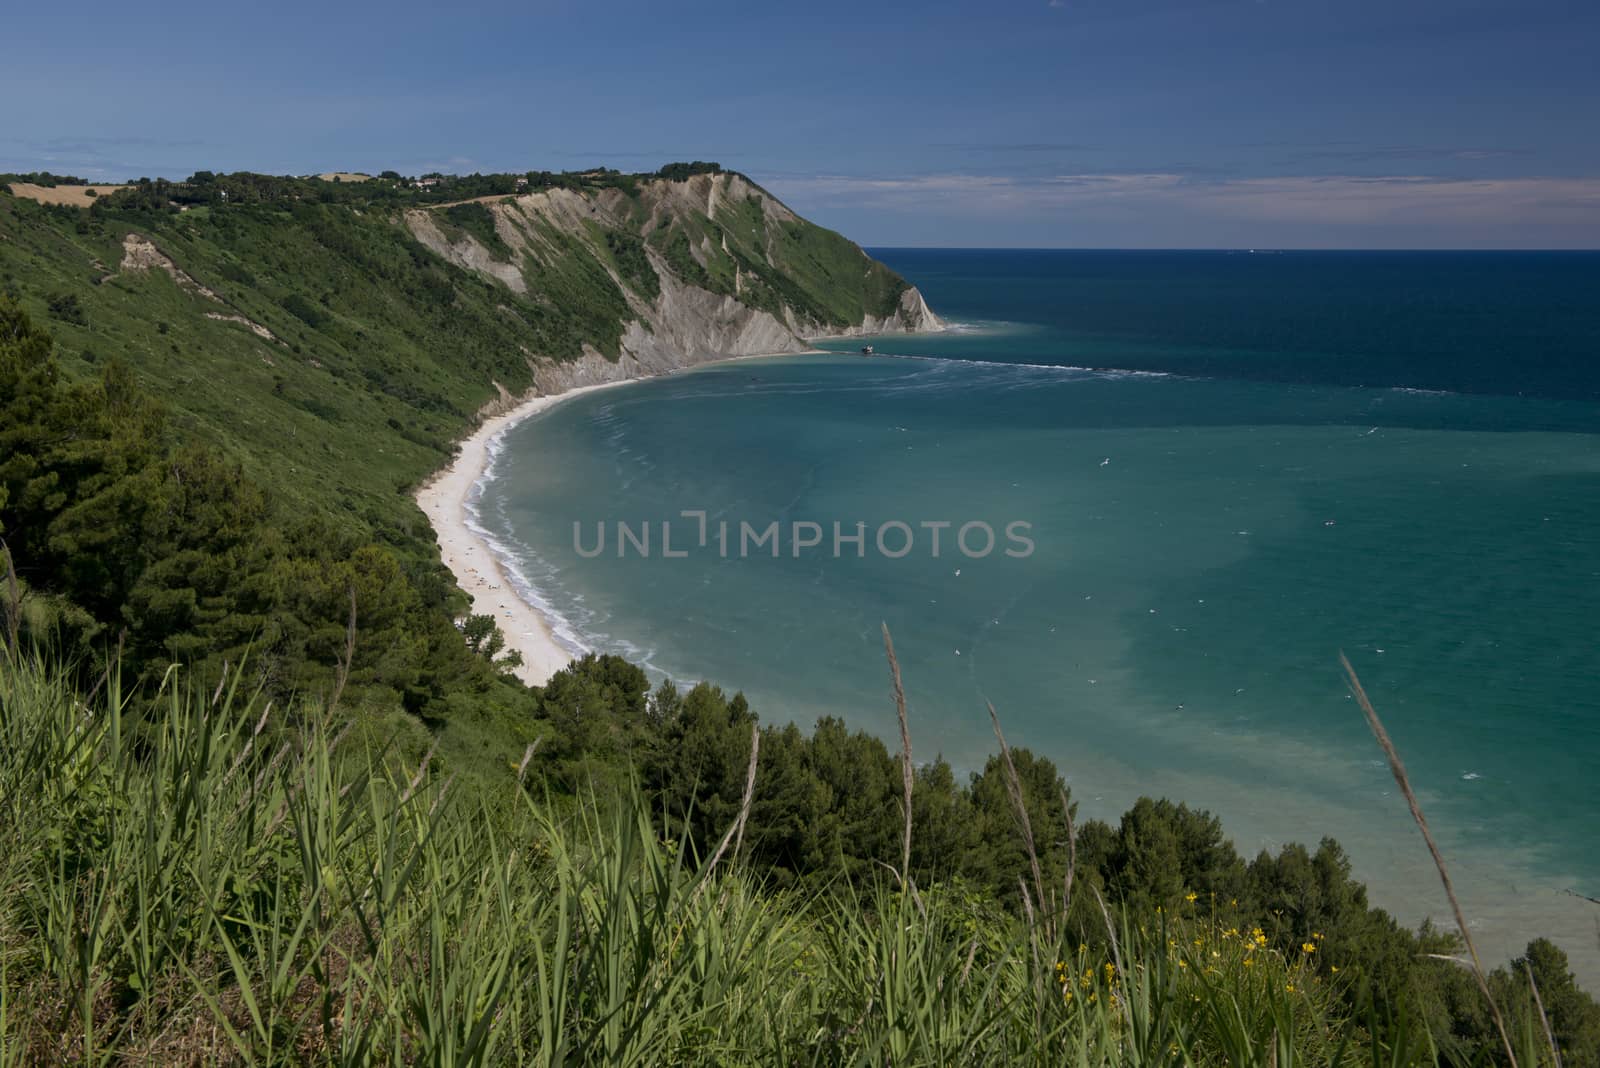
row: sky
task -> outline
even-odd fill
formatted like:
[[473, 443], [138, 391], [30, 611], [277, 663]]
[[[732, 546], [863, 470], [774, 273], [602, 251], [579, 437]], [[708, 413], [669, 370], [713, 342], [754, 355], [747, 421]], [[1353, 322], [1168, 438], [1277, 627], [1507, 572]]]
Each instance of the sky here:
[[0, 67], [0, 171], [47, 170], [105, 180], [246, 169], [273, 173], [567, 170], [597, 165], [647, 171], [672, 160], [711, 159], [750, 175], [801, 213], [870, 246], [1309, 248], [1600, 248], [1600, 3], [1541, 0], [969, 0], [962, 2], [644, 3], [627, 0], [451, 5], [412, 3], [132, 4], [79, 0], [64, 5], [19, 5], [4, 15], [7, 60]]

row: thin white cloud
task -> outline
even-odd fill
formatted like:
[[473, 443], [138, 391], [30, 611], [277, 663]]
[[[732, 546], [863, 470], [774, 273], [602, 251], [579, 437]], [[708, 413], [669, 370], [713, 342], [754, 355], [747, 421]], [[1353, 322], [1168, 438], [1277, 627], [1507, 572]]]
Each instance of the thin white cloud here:
[[1518, 224], [1531, 225], [1570, 224], [1600, 228], [1600, 178], [1449, 179], [1426, 176], [1393, 176], [1385, 177], [1327, 176], [1303, 178], [1254, 178], [1213, 185], [1201, 203], [1220, 213], [1254, 219], [1367, 225], [1431, 223], [1445, 225]]
[[1043, 178], [973, 175], [941, 175], [882, 178], [831, 176], [781, 179], [771, 183], [776, 193], [811, 203], [854, 203], [894, 212], [951, 211], [971, 217], [1014, 216], [1027, 213], [1052, 216], [1130, 211], [1259, 222], [1368, 226], [1389, 224], [1451, 226], [1568, 225], [1588, 230], [1592, 240], [1600, 237], [1600, 178], [1549, 178], [1459, 179], [1427, 175], [1356, 176], [1340, 175], [1206, 179], [1160, 172], [1064, 174]]

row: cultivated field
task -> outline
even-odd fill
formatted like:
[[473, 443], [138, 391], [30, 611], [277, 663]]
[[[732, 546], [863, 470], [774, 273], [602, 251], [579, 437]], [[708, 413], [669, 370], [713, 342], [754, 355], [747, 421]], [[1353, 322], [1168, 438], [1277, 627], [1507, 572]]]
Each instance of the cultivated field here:
[[14, 195], [47, 204], [72, 206], [86, 208], [90, 206], [96, 197], [108, 195], [127, 187], [123, 185], [60, 185], [52, 187], [41, 186], [29, 183], [10, 183], [10, 189]]

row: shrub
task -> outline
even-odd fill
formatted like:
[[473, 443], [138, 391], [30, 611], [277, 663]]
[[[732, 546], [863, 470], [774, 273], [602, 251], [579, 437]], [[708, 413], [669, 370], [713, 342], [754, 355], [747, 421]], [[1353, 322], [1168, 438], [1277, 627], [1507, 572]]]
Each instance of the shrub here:
[[60, 321], [80, 326], [87, 326], [87, 318], [78, 296], [73, 293], [67, 292], [53, 295], [49, 298], [47, 306], [49, 316]]
[[288, 294], [281, 302], [283, 308], [313, 328], [320, 328], [327, 320], [327, 315], [299, 292]]

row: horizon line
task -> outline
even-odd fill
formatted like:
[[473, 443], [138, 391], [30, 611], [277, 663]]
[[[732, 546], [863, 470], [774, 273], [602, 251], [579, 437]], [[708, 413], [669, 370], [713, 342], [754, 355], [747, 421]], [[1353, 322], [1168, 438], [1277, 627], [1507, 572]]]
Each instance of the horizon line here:
[[1172, 253], [1181, 252], [1273, 255], [1299, 253], [1404, 254], [1426, 254], [1449, 253], [1484, 254], [1530, 253], [1544, 254], [1583, 255], [1600, 253], [1600, 247], [1570, 248], [1535, 246], [1522, 247], [1452, 246], [1391, 248], [1340, 246], [1309, 246], [1293, 247], [1277, 246], [1100, 246], [922, 245], [887, 244], [858, 241], [862, 249], [869, 251], [1021, 252], [1059, 252]]

